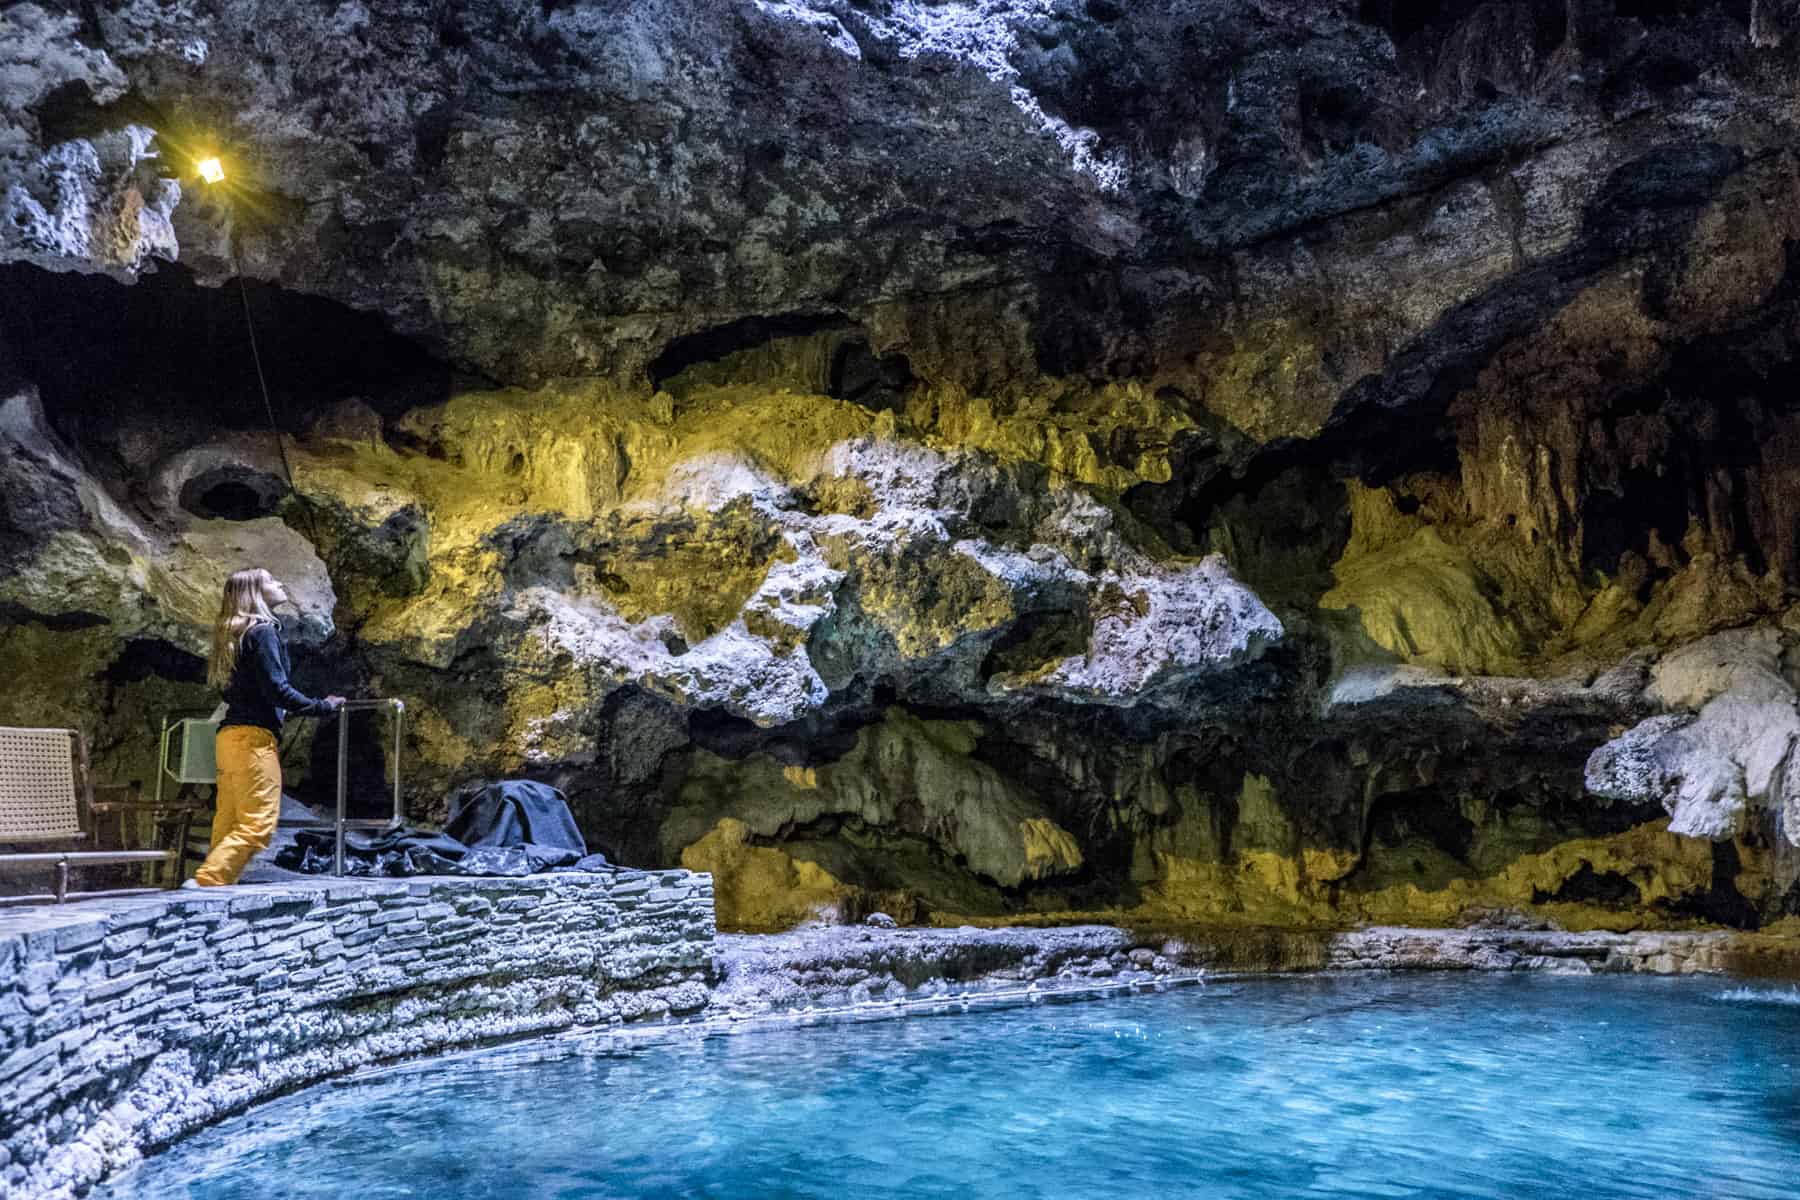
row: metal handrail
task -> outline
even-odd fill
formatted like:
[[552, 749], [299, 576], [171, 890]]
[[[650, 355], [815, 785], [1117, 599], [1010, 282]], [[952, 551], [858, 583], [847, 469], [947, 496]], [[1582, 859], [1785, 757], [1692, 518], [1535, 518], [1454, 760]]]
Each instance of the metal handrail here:
[[[337, 757], [333, 876], [344, 875], [346, 829], [355, 828], [396, 828], [403, 823], [400, 763], [404, 702], [397, 697], [374, 699], [348, 699], [340, 706]], [[393, 782], [393, 813], [390, 821], [369, 820], [351, 821], [346, 819], [348, 776], [348, 740], [349, 722], [346, 715], [351, 711], [384, 708], [391, 708], [394, 717]]]
[[[390, 708], [394, 715], [393, 782], [393, 809], [391, 819], [347, 820], [348, 760], [348, 719], [341, 716], [339, 726], [336, 783], [336, 803], [334, 819], [327, 821], [279, 822], [285, 828], [332, 828], [334, 832], [333, 874], [339, 876], [344, 874], [344, 834], [349, 829], [393, 829], [404, 823], [400, 762], [405, 704], [400, 698], [347, 699], [337, 712], [344, 714], [353, 711]], [[171, 735], [179, 723], [171, 719], [189, 713], [197, 716], [214, 711], [205, 709], [177, 709], [164, 714], [159, 745], [156, 803], [160, 805]]]

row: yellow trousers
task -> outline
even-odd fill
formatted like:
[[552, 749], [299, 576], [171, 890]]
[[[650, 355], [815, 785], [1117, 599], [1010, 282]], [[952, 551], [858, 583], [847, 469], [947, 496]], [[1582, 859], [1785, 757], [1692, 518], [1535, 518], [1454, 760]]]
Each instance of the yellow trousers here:
[[204, 887], [235, 883], [252, 857], [271, 843], [279, 816], [282, 779], [277, 740], [269, 730], [250, 726], [230, 726], [220, 729], [216, 737], [217, 803], [208, 855], [195, 873], [195, 880]]

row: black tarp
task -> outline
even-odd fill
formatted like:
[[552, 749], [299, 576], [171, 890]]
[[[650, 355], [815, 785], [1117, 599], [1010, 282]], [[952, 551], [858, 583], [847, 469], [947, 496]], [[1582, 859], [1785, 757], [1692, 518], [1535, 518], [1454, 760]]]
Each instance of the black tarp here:
[[[556, 869], [585, 870], [607, 865], [602, 855], [590, 855], [560, 790], [531, 781], [504, 781], [491, 784], [456, 805], [443, 833], [403, 827], [383, 832], [348, 831], [345, 840], [345, 874], [359, 876], [456, 875], [521, 876]], [[307, 873], [327, 873], [332, 870], [333, 832], [328, 829], [308, 829], [297, 832], [293, 844], [276, 855], [276, 866]]]
[[540, 851], [572, 851], [577, 859], [587, 854], [587, 848], [561, 791], [548, 785], [529, 781], [502, 781], [487, 785], [480, 791], [463, 799], [450, 813], [443, 833], [469, 847], [525, 847]]

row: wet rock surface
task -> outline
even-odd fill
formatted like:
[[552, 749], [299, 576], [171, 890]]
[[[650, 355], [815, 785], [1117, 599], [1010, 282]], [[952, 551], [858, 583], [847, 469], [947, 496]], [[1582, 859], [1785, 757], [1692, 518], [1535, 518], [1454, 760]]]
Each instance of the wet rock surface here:
[[[1796, 23], [1791, 4], [1299, 4], [1280, 0], [943, 4], [794, 2], [415, 5], [154, 4], [13, 4], [0, 24], [0, 678], [0, 721], [86, 728], [105, 779], [145, 778], [159, 712], [210, 705], [197, 658], [219, 579], [253, 561], [295, 584], [301, 687], [405, 696], [414, 719], [406, 754], [416, 816], [495, 776], [542, 777], [570, 793], [589, 841], [615, 859], [714, 871], [723, 923], [748, 930], [885, 911], [904, 924], [1043, 917], [1335, 928], [1349, 921], [1448, 924], [1485, 905], [1527, 909], [1576, 929], [1774, 924], [1800, 910], [1791, 610], [1800, 585], [1796, 529]], [[215, 151], [228, 181], [209, 190], [194, 160]]]
[[1544, 928], [1473, 927], [1454, 929], [1375, 927], [1306, 935], [1283, 929], [1126, 930], [1108, 925], [1044, 929], [1027, 928], [907, 930], [816, 928], [771, 935], [719, 935], [711, 1018], [737, 1020], [784, 1013], [873, 1014], [884, 1010], [1025, 1000], [1056, 994], [1201, 984], [1208, 978], [1301, 971], [1536, 971], [1577, 975], [1601, 972], [1712, 974], [1755, 967], [1760, 975], [1791, 976], [1800, 966], [1791, 944], [1759, 946], [1731, 932], [1574, 933]]

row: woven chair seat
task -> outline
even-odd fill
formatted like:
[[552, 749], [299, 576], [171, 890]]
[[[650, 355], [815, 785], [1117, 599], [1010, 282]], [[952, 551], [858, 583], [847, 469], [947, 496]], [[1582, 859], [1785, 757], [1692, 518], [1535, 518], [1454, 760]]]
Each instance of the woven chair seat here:
[[[82, 840], [89, 834], [83, 827], [83, 812], [95, 805], [84, 741], [76, 730], [0, 727], [0, 845], [9, 845]], [[56, 873], [55, 900], [67, 898], [70, 867], [161, 862], [174, 863], [178, 877], [185, 854], [186, 821], [183, 817], [180, 848], [173, 850], [80, 850], [0, 851], [0, 869], [52, 867]], [[111, 808], [129, 808], [133, 805], [115, 805]]]
[[74, 730], [0, 727], [0, 843], [21, 843], [82, 838], [74, 765], [77, 749]]

